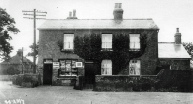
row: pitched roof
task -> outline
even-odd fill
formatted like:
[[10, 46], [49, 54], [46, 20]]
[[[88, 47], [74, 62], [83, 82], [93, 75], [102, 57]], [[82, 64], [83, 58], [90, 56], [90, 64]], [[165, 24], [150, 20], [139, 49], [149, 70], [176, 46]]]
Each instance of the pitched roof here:
[[180, 59], [178, 58], [183, 58], [181, 59], [186, 58], [186, 59], [189, 58], [187, 59], [191, 58], [190, 56], [185, 49], [182, 44], [178, 44], [177, 46], [174, 42], [164, 42], [162, 43], [158, 43], [158, 58], [175, 58], [173, 59], [177, 58]]
[[159, 29], [157, 25], [156, 25], [152, 19], [125, 19], [121, 20], [107, 19], [65, 19], [61, 20], [53, 19], [48, 19], [37, 29], [41, 30], [54, 29]]
[[[12, 57], [11, 58], [8, 62], [6, 61], [4, 61], [0, 64], [21, 64], [22, 62], [22, 57], [18, 55], [16, 55]], [[30, 60], [25, 57], [23, 57], [23, 62], [27, 63], [28, 64], [33, 64]]]

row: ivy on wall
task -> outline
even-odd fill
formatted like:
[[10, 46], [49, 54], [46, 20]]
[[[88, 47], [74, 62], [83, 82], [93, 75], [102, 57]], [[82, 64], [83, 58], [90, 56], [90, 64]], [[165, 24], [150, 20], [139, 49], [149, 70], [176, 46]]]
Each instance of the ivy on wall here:
[[[74, 40], [74, 53], [86, 60], [92, 60], [96, 62], [98, 62], [99, 68], [101, 67], [100, 66], [101, 63], [103, 59], [108, 59], [112, 60], [113, 64], [113, 74], [117, 74], [123, 69], [125, 69], [131, 59], [138, 58], [143, 55], [147, 44], [146, 39], [147, 41], [147, 34], [143, 33], [145, 34], [141, 34], [140, 37], [141, 48], [139, 51], [135, 51], [129, 50], [129, 34], [113, 34], [113, 39], [112, 43], [113, 51], [103, 51], [101, 47], [102, 42], [101, 41], [101, 34], [85, 34], [84, 36], [80, 37], [81, 36], [76, 36]], [[97, 70], [99, 70], [99, 71], [98, 71], [100, 75], [100, 69]]]
[[76, 36], [74, 40], [74, 53], [78, 55], [84, 59], [89, 60], [96, 60], [100, 59], [101, 43], [101, 38], [99, 34], [87, 34], [82, 37]]

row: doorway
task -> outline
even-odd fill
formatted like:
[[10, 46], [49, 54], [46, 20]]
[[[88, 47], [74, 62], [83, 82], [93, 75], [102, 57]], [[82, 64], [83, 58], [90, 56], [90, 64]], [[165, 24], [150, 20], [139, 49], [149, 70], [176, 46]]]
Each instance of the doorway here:
[[43, 85], [52, 85], [52, 74], [53, 66], [50, 62], [49, 64], [44, 64], [43, 73]]
[[85, 62], [85, 83], [88, 84], [94, 84], [95, 80], [95, 76], [97, 73], [97, 64], [93, 62]]

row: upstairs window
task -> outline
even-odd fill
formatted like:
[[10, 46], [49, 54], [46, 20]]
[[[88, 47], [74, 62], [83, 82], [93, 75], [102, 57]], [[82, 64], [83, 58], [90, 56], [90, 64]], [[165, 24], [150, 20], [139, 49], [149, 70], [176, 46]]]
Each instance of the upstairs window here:
[[107, 50], [105, 49], [110, 50], [112, 49], [112, 34], [102, 34], [102, 49], [103, 49]]
[[74, 34], [64, 34], [64, 42], [63, 49], [66, 50], [73, 50], [74, 46], [74, 41], [73, 43], [74, 38]]
[[141, 64], [140, 60], [130, 60], [129, 67], [129, 75], [140, 75], [141, 69]]
[[101, 75], [112, 75], [112, 61], [110, 60], [103, 60], [101, 64]]
[[140, 48], [140, 34], [130, 34], [130, 49], [133, 50], [139, 50]]

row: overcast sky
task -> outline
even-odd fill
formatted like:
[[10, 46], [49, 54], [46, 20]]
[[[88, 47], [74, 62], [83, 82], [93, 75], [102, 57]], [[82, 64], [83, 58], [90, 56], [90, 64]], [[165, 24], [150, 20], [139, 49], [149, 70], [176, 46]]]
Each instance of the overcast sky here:
[[[123, 17], [124, 19], [137, 18], [152, 18], [159, 28], [160, 28], [158, 40], [161, 42], [165, 41], [168, 42], [173, 42], [175, 33], [178, 26], [182, 35], [182, 42], [193, 42], [193, 36], [192, 38], [193, 30], [193, 0], [0, 0], [0, 7], [6, 9], [8, 13], [14, 18], [16, 22], [16, 26], [21, 32], [16, 35], [13, 35], [13, 39], [10, 44], [14, 46], [14, 50], [11, 54], [12, 56], [15, 55], [16, 51], [20, 48], [24, 47], [26, 51], [23, 53], [26, 54], [30, 51], [29, 47], [33, 42], [33, 20], [29, 19], [24, 19], [23, 17], [22, 10], [31, 10], [35, 9], [48, 12], [47, 13], [46, 19], [66, 19], [66, 18], [71, 10], [76, 9], [78, 19], [113, 19], [113, 15], [114, 3], [122, 3], [122, 7], [124, 11]], [[37, 28], [45, 21], [43, 20], [37, 20]], [[37, 41], [39, 36], [38, 37], [39, 32], [37, 30]]]

